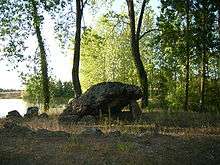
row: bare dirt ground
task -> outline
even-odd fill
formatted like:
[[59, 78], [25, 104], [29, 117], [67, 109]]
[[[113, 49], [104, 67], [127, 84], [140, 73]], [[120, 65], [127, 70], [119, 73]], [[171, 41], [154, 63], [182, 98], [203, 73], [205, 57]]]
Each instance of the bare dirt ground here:
[[[104, 123], [97, 125], [82, 125], [60, 126], [55, 118], [49, 120], [43, 121], [36, 120], [18, 123], [18, 125], [5, 125], [5, 120], [0, 120], [0, 164], [3, 165], [36, 165], [40, 164], [44, 165], [94, 164], [94, 165], [103, 164], [138, 164], [149, 165], [153, 164], [176, 165], [181, 164], [206, 165], [211, 164], [215, 165], [220, 164], [220, 128], [217, 126], [185, 127], [163, 125], [152, 123], [118, 123], [108, 124]], [[100, 129], [103, 133], [93, 129], [94, 127]]]

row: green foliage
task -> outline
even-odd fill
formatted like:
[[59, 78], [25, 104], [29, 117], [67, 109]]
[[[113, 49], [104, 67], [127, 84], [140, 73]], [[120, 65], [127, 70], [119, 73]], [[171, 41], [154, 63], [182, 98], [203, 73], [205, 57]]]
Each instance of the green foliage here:
[[15, 62], [24, 60], [23, 50], [27, 49], [26, 48], [24, 44], [24, 40], [28, 39], [29, 34], [33, 32], [33, 30], [31, 24], [32, 18], [30, 12], [30, 6], [28, 2], [23, 0], [24, 1], [19, 1], [15, 2], [14, 0], [10, 0], [4, 1], [4, 0], [0, 2], [0, 12], [1, 10], [0, 23], [1, 28], [0, 31], [0, 40], [3, 44], [1, 46], [1, 50], [3, 57], [7, 57], [6, 59], [12, 62]]
[[[184, 101], [184, 94], [185, 96], [184, 86], [186, 82], [185, 76], [186, 72], [185, 68], [187, 55], [187, 43], [189, 46], [189, 53], [190, 63], [189, 74], [190, 78], [189, 85], [189, 109], [195, 111], [199, 111], [201, 102], [201, 92], [202, 80], [204, 77], [205, 85], [205, 99], [206, 111], [214, 111], [212, 110], [218, 111], [218, 107], [217, 100], [214, 100], [212, 96], [218, 97], [214, 91], [219, 91], [218, 88], [217, 82], [219, 78], [216, 73], [220, 70], [216, 68], [219, 54], [219, 47], [217, 43], [219, 42], [219, 34], [217, 21], [216, 7], [214, 1], [198, 0], [193, 1], [191, 0], [185, 1], [173, 0], [175, 1], [163, 0], [161, 2], [161, 14], [158, 20], [158, 25], [161, 31], [157, 45], [159, 54], [156, 57], [161, 73], [168, 73], [166, 76], [168, 92], [166, 98], [169, 108], [174, 109], [182, 109]], [[189, 5], [189, 9], [188, 13], [189, 17], [189, 29], [187, 32], [187, 1]], [[202, 69], [202, 65], [206, 66], [205, 70]]]
[[[50, 77], [50, 82], [51, 104], [53, 104], [57, 105], [66, 103], [68, 100], [74, 96], [73, 94], [73, 90], [72, 83], [70, 82], [65, 82], [57, 81], [51, 78]], [[26, 81], [25, 87], [25, 91], [22, 98], [29, 102], [35, 104], [42, 104], [43, 102], [43, 94], [41, 81], [41, 77], [38, 75], [32, 75], [34, 76], [30, 76]]]
[[[176, 110], [182, 110], [185, 97], [186, 71], [185, 66], [187, 59], [187, 45], [189, 44], [190, 61], [189, 76], [189, 109], [193, 111], [199, 111], [201, 100], [201, 81], [204, 74], [205, 84], [205, 110], [214, 112], [219, 111], [220, 90], [219, 77], [219, 50], [220, 36], [218, 19], [219, 19], [218, 9], [214, 1], [210, 0], [189, 0], [185, 1], [173, 0], [161, 0], [161, 12], [156, 26], [154, 22], [154, 13], [150, 8], [146, 8], [140, 36], [151, 29], [159, 29], [157, 32], [153, 31], [141, 37], [140, 43], [141, 59], [148, 74], [150, 102], [149, 109], [158, 108]], [[81, 83], [84, 91], [94, 84], [104, 81], [118, 81], [131, 84], [139, 85], [138, 79], [130, 48], [130, 36], [128, 14], [123, 9], [119, 12], [111, 11], [110, 5], [113, 1], [88, 0], [87, 6], [95, 12], [104, 5], [106, 12], [99, 19], [95, 27], [83, 27], [81, 50], [80, 73]], [[34, 0], [36, 1], [24, 0], [19, 1], [13, 0], [0, 0], [0, 27], [1, 55], [8, 60], [13, 68], [18, 67], [20, 61], [34, 61], [34, 64], [27, 67], [28, 68], [34, 67], [38, 71], [40, 60], [39, 61], [40, 54], [23, 56], [26, 49], [24, 41], [31, 35], [35, 35], [36, 25], [40, 28], [44, 20], [44, 13], [48, 13], [51, 15], [55, 23], [55, 31], [62, 44], [69, 46], [67, 43], [71, 39], [74, 34], [75, 20], [75, 13], [73, 12], [74, 0]], [[42, 86], [42, 77], [37, 75], [27, 78], [25, 74], [23, 75], [27, 80], [24, 98], [34, 103], [43, 101]], [[50, 89], [52, 102], [56, 102], [56, 98], [63, 98], [70, 99], [73, 95], [71, 82], [63, 82], [50, 79]], [[33, 7], [30, 2], [36, 2], [38, 13], [43, 13], [38, 15], [34, 23]], [[189, 29], [187, 29], [187, 12], [189, 15]], [[138, 1], [135, 7], [139, 10], [141, 2]], [[189, 12], [187, 9], [187, 1], [189, 4]], [[201, 69], [204, 63], [205, 69]], [[46, 63], [44, 63], [44, 68], [46, 67]]]
[[62, 97], [68, 99], [72, 98], [74, 96], [73, 93], [73, 87], [71, 82], [63, 82], [59, 80], [60, 81], [56, 81], [54, 80], [50, 82], [52, 97], [55, 98], [60, 98]]
[[31, 103], [37, 103], [41, 102], [42, 104], [43, 100], [42, 87], [41, 81], [41, 77], [38, 75], [36, 76], [32, 76], [26, 80], [25, 93], [24, 91], [23, 97], [24, 99], [29, 101]]
[[[43, 21], [44, 17], [38, 13], [39, 11], [43, 12], [44, 10], [40, 1], [36, 0], [25, 0], [19, 1], [9, 0], [0, 4], [0, 10], [4, 11], [0, 18], [0, 26], [4, 29], [0, 31], [0, 40], [5, 41], [3, 47], [3, 56], [9, 61], [13, 60], [16, 64], [14, 68], [18, 67], [17, 61], [18, 62], [25, 60], [25, 57], [22, 55], [26, 49], [24, 41], [30, 36], [30, 32], [36, 34], [37, 39], [40, 50], [39, 57], [40, 61], [41, 75], [41, 82], [43, 90], [44, 104], [44, 109], [47, 110], [49, 109], [50, 96], [48, 74], [48, 69], [46, 55], [46, 51], [44, 41], [42, 37], [41, 30], [41, 25]], [[27, 57], [33, 59], [31, 56]]]
[[[136, 71], [130, 49], [130, 33], [128, 24], [126, 23], [128, 20], [127, 14], [123, 12], [120, 13], [110, 12], [100, 17], [100, 18], [96, 27], [92, 29], [90, 28], [86, 29], [82, 37], [81, 69], [80, 72], [81, 79], [81, 83], [84, 90], [88, 88], [92, 85], [104, 81], [118, 81], [127, 83], [132, 84], [138, 84], [138, 80]], [[146, 65], [150, 60], [152, 54], [150, 54], [152, 50], [150, 49], [149, 45], [151, 37], [144, 37], [142, 40], [143, 43], [141, 48], [143, 60], [147, 69], [152, 69], [151, 65]], [[152, 11], [148, 10], [146, 13], [144, 24], [144, 26], [148, 26], [148, 28], [153, 27]]]
[[[76, 16], [75, 10], [76, 2], [75, 0], [40, 0], [43, 1], [43, 2], [45, 9], [49, 12], [53, 19], [55, 24], [54, 29], [56, 32], [56, 37], [59, 39], [61, 47], [65, 49], [69, 47], [70, 42], [75, 34]], [[105, 10], [112, 5], [113, 0], [107, 0], [103, 1], [99, 0], [83, 0], [81, 1], [83, 5], [81, 5], [82, 8], [86, 8], [85, 7], [91, 11], [93, 11], [94, 15], [96, 14], [98, 9], [100, 9], [104, 8]], [[82, 26], [82, 29], [88, 28]], [[84, 19], [83, 17], [83, 21], [85, 21]]]

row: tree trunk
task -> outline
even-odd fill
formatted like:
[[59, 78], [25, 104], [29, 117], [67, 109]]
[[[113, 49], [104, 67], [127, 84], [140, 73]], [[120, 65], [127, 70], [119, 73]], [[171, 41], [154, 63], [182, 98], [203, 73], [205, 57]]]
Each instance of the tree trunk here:
[[81, 34], [81, 22], [83, 9], [80, 0], [76, 0], [76, 29], [75, 36], [74, 53], [73, 61], [72, 76], [72, 80], [75, 96], [75, 98], [78, 98], [82, 93], [79, 77], [79, 70], [80, 52]]
[[47, 66], [46, 53], [43, 40], [41, 33], [40, 27], [41, 21], [40, 23], [40, 18], [38, 14], [37, 5], [35, 0], [31, 0], [31, 5], [32, 3], [33, 10], [32, 14], [34, 22], [34, 26], [37, 36], [38, 43], [40, 50], [40, 58], [41, 72], [41, 76], [43, 89], [44, 105], [44, 109], [45, 111], [49, 110], [50, 96], [49, 85], [48, 70]]
[[133, 0], [127, 0], [128, 10], [130, 22], [130, 25], [131, 39], [130, 38], [132, 55], [133, 56], [139, 79], [143, 94], [142, 103], [142, 107], [144, 107], [148, 106], [148, 81], [147, 74], [145, 70], [144, 66], [141, 59], [139, 47], [139, 41], [141, 25], [143, 17], [145, 5], [146, 5], [146, 0], [143, 1], [142, 8], [140, 15], [138, 24], [137, 29], [137, 34], [136, 31], [135, 20], [135, 16]]
[[189, 15], [189, 0], [187, 0], [186, 9], [186, 18], [187, 16], [186, 20], [187, 18], [186, 22], [187, 20], [186, 31], [186, 69], [185, 67], [186, 71], [186, 75], [185, 79], [186, 77], [185, 84], [185, 97], [184, 110], [187, 111], [188, 111], [188, 103], [189, 87], [189, 68], [190, 52], [189, 37], [190, 34], [189, 33], [190, 20]]
[[[220, 78], [220, 44], [219, 47], [219, 54], [217, 58], [217, 70], [218, 74], [217, 72], [217, 77]], [[220, 39], [220, 1], [219, 3], [218, 16], [218, 21], [219, 35], [219, 41]]]
[[205, 102], [204, 104], [205, 98], [205, 87], [206, 73], [206, 53], [205, 46], [203, 46], [203, 50], [202, 61], [202, 71], [201, 86], [201, 102], [200, 100], [201, 104], [201, 112], [204, 112], [204, 106]]
[[201, 86], [201, 96], [200, 103], [201, 103], [200, 107], [200, 111], [203, 112], [205, 111], [205, 96], [206, 80], [206, 70], [207, 60], [208, 62], [207, 57], [207, 51], [206, 53], [207, 49], [206, 42], [205, 42], [207, 37], [206, 30], [207, 32], [206, 26], [207, 22], [206, 21], [205, 15], [203, 15], [203, 19], [202, 32], [202, 37], [203, 35], [202, 40], [203, 38], [202, 45], [202, 69]]

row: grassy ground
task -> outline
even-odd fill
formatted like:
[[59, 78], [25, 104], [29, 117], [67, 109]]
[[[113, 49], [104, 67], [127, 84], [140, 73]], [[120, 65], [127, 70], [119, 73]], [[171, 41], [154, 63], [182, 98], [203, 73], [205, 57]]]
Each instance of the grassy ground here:
[[[37, 119], [18, 123], [18, 125], [30, 128], [32, 130], [22, 131], [23, 129], [17, 132], [2, 127], [5, 122], [5, 119], [0, 120], [0, 164], [61, 164], [65, 165], [72, 164], [148, 164], [196, 164], [200, 165], [215, 164], [220, 164], [220, 120], [219, 115], [188, 113], [169, 113], [153, 112], [151, 113], [145, 113], [140, 120], [135, 122], [109, 121], [105, 119], [96, 125], [59, 125], [56, 115], [50, 116], [50, 120], [41, 120]], [[104, 135], [84, 134], [81, 132], [91, 127], [100, 128]], [[64, 131], [68, 133], [67, 135], [62, 132], [45, 133], [44, 129], [52, 131]]]

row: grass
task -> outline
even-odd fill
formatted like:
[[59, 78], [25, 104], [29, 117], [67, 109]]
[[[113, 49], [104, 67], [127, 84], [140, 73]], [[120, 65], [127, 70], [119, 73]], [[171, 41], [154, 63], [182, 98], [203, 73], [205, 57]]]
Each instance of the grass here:
[[220, 134], [220, 116], [217, 114], [202, 114], [190, 112], [184, 113], [186, 112], [173, 112], [169, 113], [165, 112], [152, 112], [144, 113], [142, 117], [137, 121], [132, 122], [122, 121], [117, 121], [119, 120], [109, 122], [107, 118], [105, 118], [101, 121], [95, 125], [82, 125], [84, 124], [76, 125], [60, 125], [57, 120], [58, 115], [60, 111], [57, 110], [58, 113], [50, 113], [50, 120], [39, 120], [37, 119], [29, 121], [26, 121], [23, 125], [27, 126], [35, 130], [40, 129], [46, 129], [54, 131], [64, 131], [72, 133], [79, 133], [83, 129], [89, 127], [96, 127], [101, 129], [105, 133], [112, 131], [119, 131], [123, 133], [128, 133], [137, 135], [143, 133], [159, 133], [165, 135], [170, 135], [177, 136], [182, 134], [189, 135], [201, 135], [205, 136], [208, 135], [212, 136]]
[[132, 142], [126, 142], [122, 143], [117, 143], [116, 145], [116, 149], [123, 152], [132, 152], [136, 149], [137, 149], [134, 143]]
[[144, 122], [148, 124], [152, 123], [156, 123], [159, 125], [167, 126], [184, 127], [207, 127], [211, 126], [218, 127], [220, 126], [220, 114], [203, 113], [189, 112], [181, 112], [175, 111], [177, 112], [163, 111], [159, 111], [157, 112], [152, 112], [144, 113], [143, 117], [141, 118], [139, 122], [143, 121]]
[[[94, 125], [79, 124], [75, 125], [59, 125], [57, 118], [57, 114], [53, 113], [48, 120], [42, 120], [36, 119], [19, 123], [20, 125], [29, 127], [34, 130], [45, 129], [53, 131], [64, 131], [70, 133], [70, 137], [33, 137], [19, 136], [15, 137], [4, 133], [0, 131], [0, 164], [16, 164], [17, 162], [21, 164], [82, 164], [170, 164], [218, 164], [220, 160], [219, 156], [220, 152], [220, 122], [219, 115], [209, 114], [205, 114], [178, 112], [149, 112], [143, 114], [140, 120], [132, 122], [122, 121], [109, 121], [105, 119]], [[103, 136], [84, 136], [81, 131], [90, 127], [100, 128], [104, 134]], [[0, 126], [1, 128], [6, 119], [0, 119]], [[115, 132], [119, 131], [121, 133], [112, 135], [113, 130]]]
[[73, 133], [67, 142], [63, 147], [64, 152], [74, 152], [76, 150], [88, 150], [89, 148], [89, 146], [85, 144], [83, 144], [81, 139], [77, 136], [74, 134]]

